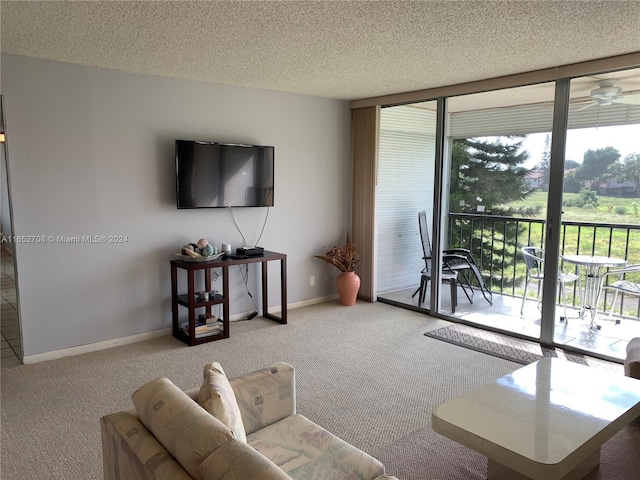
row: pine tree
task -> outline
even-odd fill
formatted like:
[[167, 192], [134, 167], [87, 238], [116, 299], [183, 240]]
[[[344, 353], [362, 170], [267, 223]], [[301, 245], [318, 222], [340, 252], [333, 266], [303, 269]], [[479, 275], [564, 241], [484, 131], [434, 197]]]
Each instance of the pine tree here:
[[450, 192], [450, 210], [454, 212], [475, 212], [477, 204], [484, 205], [486, 213], [494, 215], [511, 215], [517, 213], [534, 213], [532, 212], [522, 212], [506, 206], [510, 202], [524, 199], [535, 190], [527, 184], [526, 175], [531, 171], [522, 165], [529, 159], [529, 153], [522, 149], [522, 136], [508, 136], [510, 137], [458, 139], [453, 141]]
[[550, 174], [550, 165], [551, 155], [550, 151], [551, 145], [551, 138], [548, 133], [545, 137], [544, 149], [542, 153], [541, 160], [537, 167], [544, 172], [544, 176], [543, 185], [544, 191], [548, 190]]
[[[527, 184], [526, 177], [530, 170], [523, 166], [529, 157], [529, 153], [522, 149], [523, 136], [507, 136], [509, 137], [455, 139], [452, 145], [452, 164], [450, 182], [450, 211], [457, 212], [477, 213], [479, 204], [484, 206], [484, 214], [493, 216], [534, 215], [540, 212], [540, 208], [525, 209], [521, 208], [517, 209], [507, 206], [508, 203], [524, 199], [535, 190]], [[463, 220], [450, 230], [450, 246], [470, 249], [472, 254], [481, 265], [485, 281], [490, 287], [494, 281], [502, 282], [501, 273], [504, 268], [512, 265], [519, 251], [516, 241], [518, 237], [518, 228], [515, 222], [492, 219], [486, 225], [482, 218]]]

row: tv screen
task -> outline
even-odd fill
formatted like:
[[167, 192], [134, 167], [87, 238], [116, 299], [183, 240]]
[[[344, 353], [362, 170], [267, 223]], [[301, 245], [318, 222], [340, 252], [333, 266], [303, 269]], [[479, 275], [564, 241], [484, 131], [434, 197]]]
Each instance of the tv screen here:
[[274, 206], [274, 147], [269, 146], [229, 144], [225, 143], [176, 140], [175, 147], [177, 182], [176, 180], [177, 206], [180, 209], [225, 207], [253, 207]]

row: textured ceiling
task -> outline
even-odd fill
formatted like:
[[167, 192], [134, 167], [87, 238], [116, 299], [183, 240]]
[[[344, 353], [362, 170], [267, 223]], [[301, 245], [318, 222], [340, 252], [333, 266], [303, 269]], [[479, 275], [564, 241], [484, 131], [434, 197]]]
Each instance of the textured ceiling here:
[[132, 72], [349, 100], [460, 83], [640, 51], [640, 1], [517, 1], [247, 1], [237, 2], [173, 1], [1, 2], [1, 47], [3, 52]]

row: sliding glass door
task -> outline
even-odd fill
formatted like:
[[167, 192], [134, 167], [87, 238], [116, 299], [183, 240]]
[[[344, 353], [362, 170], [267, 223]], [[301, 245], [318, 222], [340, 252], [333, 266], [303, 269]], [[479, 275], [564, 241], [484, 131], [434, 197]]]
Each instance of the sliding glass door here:
[[[640, 262], [640, 69], [630, 69], [571, 79], [570, 83], [562, 203], [562, 225], [560, 235], [563, 270], [577, 276], [568, 293], [575, 313], [561, 330], [557, 329], [553, 340], [566, 346], [613, 358], [624, 358], [626, 345], [629, 339], [640, 335], [640, 310], [639, 297], [635, 295], [617, 295], [605, 286], [621, 279], [619, 275], [605, 275], [607, 271]], [[631, 273], [625, 276], [625, 281], [640, 284], [640, 274]]]
[[428, 299], [420, 303], [421, 272], [426, 268], [418, 221], [418, 212], [425, 211], [430, 231], [433, 212], [436, 114], [436, 102], [425, 103], [384, 108], [380, 112], [380, 130], [376, 214], [377, 236], [377, 295], [379, 300], [419, 309], [428, 309]]
[[[443, 192], [443, 201], [447, 214], [443, 219], [446, 235], [442, 253], [445, 262], [450, 258], [458, 273], [461, 294], [455, 315], [459, 320], [536, 339], [540, 337], [542, 292], [535, 262], [541, 265], [544, 260], [545, 216], [547, 208], [548, 173], [554, 101], [554, 83], [547, 83], [449, 98], [447, 135], [450, 146], [450, 168], [445, 174], [450, 184]], [[446, 249], [461, 249], [448, 255]], [[456, 262], [456, 255], [466, 257]], [[535, 257], [525, 257], [530, 251]]]
[[[619, 278], [603, 276], [614, 264], [604, 264], [598, 271], [586, 269], [575, 254], [621, 259], [620, 265], [640, 262], [640, 175], [640, 69], [629, 70], [447, 98], [436, 100], [381, 109], [376, 215], [377, 252], [377, 299], [458, 321], [608, 357], [619, 358], [629, 338], [640, 335], [640, 303], [638, 295], [617, 295], [605, 286]], [[439, 246], [437, 268], [429, 263], [431, 245]], [[443, 283], [432, 286], [432, 270], [437, 270]], [[640, 284], [640, 275], [630, 274], [627, 278]], [[425, 212], [422, 229], [418, 220], [418, 212]], [[457, 288], [450, 289], [452, 276]]]

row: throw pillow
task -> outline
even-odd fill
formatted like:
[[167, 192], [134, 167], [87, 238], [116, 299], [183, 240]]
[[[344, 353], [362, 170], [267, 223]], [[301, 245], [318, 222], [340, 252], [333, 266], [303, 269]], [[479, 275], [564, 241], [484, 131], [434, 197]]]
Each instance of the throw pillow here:
[[202, 407], [232, 430], [236, 439], [241, 441], [246, 442], [246, 435], [239, 407], [233, 389], [228, 380], [224, 371], [218, 361], [204, 366], [204, 382], [200, 389], [198, 396], [198, 402]]
[[166, 378], [159, 378], [147, 384], [139, 389], [131, 396], [139, 417], [143, 424], [152, 432], [155, 437], [171, 454], [194, 479], [198, 480], [202, 478], [199, 472], [200, 465], [211, 453], [233, 437], [231, 430], [224, 424], [201, 408], [195, 401]]

